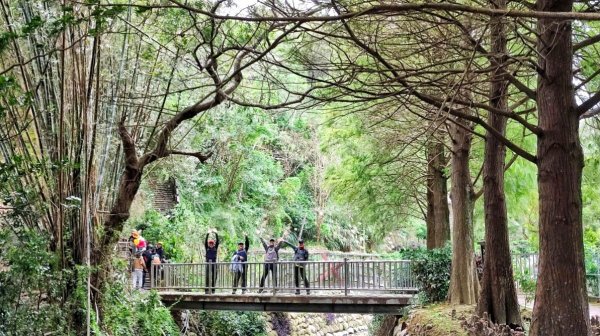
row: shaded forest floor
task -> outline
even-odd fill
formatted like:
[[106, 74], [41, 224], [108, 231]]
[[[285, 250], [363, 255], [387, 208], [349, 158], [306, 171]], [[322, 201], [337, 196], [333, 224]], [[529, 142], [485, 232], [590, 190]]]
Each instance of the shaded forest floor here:
[[[447, 304], [438, 304], [416, 309], [411, 311], [406, 320], [408, 327], [404, 334], [400, 333], [398, 327], [394, 332], [394, 336], [399, 335], [422, 336], [466, 336], [474, 334], [466, 329], [473, 329], [474, 320], [478, 320], [473, 318], [475, 307], [474, 305], [460, 305], [454, 306]], [[531, 320], [531, 310], [525, 309], [521, 312], [526, 329], [528, 328]], [[486, 330], [486, 332], [491, 332], [491, 330]]]

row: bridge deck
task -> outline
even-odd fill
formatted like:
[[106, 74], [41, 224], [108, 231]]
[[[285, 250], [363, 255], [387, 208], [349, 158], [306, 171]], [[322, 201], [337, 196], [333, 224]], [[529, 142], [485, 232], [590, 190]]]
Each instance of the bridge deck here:
[[230, 294], [218, 294], [208, 295], [203, 293], [164, 291], [160, 291], [161, 301], [173, 309], [229, 310], [299, 312], [323, 313], [327, 312], [336, 313], [397, 313], [404, 307], [408, 306], [412, 295], [402, 294], [387, 295], [355, 294], [350, 296], [334, 295], [323, 293], [307, 295], [296, 295], [285, 293], [275, 295], [271, 293], [234, 295]]

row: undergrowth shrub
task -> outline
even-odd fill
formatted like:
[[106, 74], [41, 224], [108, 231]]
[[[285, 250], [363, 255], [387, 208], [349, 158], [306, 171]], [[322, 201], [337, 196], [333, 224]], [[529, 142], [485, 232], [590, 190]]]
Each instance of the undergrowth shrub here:
[[129, 281], [115, 281], [105, 286], [103, 294], [103, 309], [104, 315], [101, 328], [105, 333], [112, 336], [127, 335], [163, 335], [174, 336], [179, 335], [179, 330], [171, 315], [169, 310], [162, 304], [156, 291], [145, 292], [137, 291], [129, 292]]
[[229, 335], [234, 336], [262, 336], [266, 335], [266, 321], [264, 315], [258, 312], [232, 311], [202, 311], [198, 312], [193, 312], [190, 321], [190, 330], [198, 335], [215, 336]]
[[451, 250], [449, 246], [442, 248], [429, 250], [421, 248], [406, 252], [406, 256], [412, 260], [412, 268], [419, 287], [420, 294], [425, 304], [444, 301], [447, 296], [450, 282], [451, 262]]
[[112, 336], [127, 335], [170, 335], [174, 336], [179, 335], [179, 329], [170, 312], [162, 303], [156, 291], [146, 291], [130, 290], [131, 286], [127, 270], [127, 263], [122, 261], [112, 262], [115, 269], [114, 277], [107, 283], [103, 286], [102, 299], [103, 317], [100, 327], [95, 327], [102, 330], [102, 334], [107, 334]]
[[524, 272], [515, 272], [515, 281], [517, 282], [519, 291], [524, 294], [526, 304], [533, 301], [535, 296], [536, 286], [536, 279], [532, 276], [530, 271], [526, 269]]
[[33, 231], [24, 229], [16, 234], [0, 227], [0, 335], [43, 335], [52, 333], [59, 335], [74, 335], [75, 331], [70, 328], [70, 319], [69, 310], [62, 307], [70, 305], [65, 300], [69, 277], [73, 274], [68, 270], [60, 269], [56, 254], [49, 252], [47, 248], [50, 241], [48, 237]]

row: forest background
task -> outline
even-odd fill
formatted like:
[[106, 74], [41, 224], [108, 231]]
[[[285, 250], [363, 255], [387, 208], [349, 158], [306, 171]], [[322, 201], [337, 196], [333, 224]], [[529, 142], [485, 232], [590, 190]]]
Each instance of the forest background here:
[[[253, 238], [284, 235], [294, 241], [301, 230], [310, 247], [345, 251], [388, 252], [427, 244], [428, 184], [434, 174], [448, 180], [453, 176], [452, 156], [461, 128], [473, 135], [466, 166], [471, 181], [464, 186], [473, 195], [471, 253], [484, 238], [483, 174], [486, 124], [480, 121], [499, 111], [479, 102], [493, 83], [490, 66], [495, 61], [478, 47], [490, 47], [488, 18], [449, 11], [412, 13], [387, 23], [397, 28], [395, 37], [379, 35], [379, 21], [370, 18], [355, 21], [368, 43], [382, 48], [375, 51], [359, 39], [345, 21], [332, 27], [295, 20], [231, 21], [216, 16], [232, 12], [225, 2], [193, 2], [196, 11], [176, 2], [166, 5], [142, 2], [116, 3], [64, 1], [2, 1], [3, 30], [0, 35], [2, 105], [0, 110], [2, 163], [0, 170], [2, 201], [0, 280], [3, 284], [2, 300], [9, 303], [0, 314], [14, 333], [48, 330], [55, 323], [67, 333], [85, 320], [100, 321], [95, 330], [118, 330], [127, 306], [119, 295], [119, 262], [107, 262], [109, 246], [130, 227], [144, 228], [146, 239], [164, 242], [168, 255], [175, 261], [198, 261], [203, 239], [209, 228], [218, 228], [229, 251], [247, 231]], [[509, 52], [514, 54], [506, 66], [518, 80], [506, 93], [512, 109], [504, 138], [509, 147], [504, 178], [510, 247], [513, 254], [539, 251], [539, 202], [537, 168], [529, 154], [536, 152], [536, 109], [531, 97], [536, 75], [534, 19], [508, 17]], [[595, 107], [597, 84], [597, 22], [577, 21], [574, 25], [576, 101], [591, 111], [580, 123], [579, 136], [585, 157], [581, 186], [583, 236], [587, 271], [593, 272], [599, 237], [600, 137]], [[168, 217], [152, 210], [150, 181], [176, 180], [180, 203]], [[255, 8], [241, 16], [311, 16], [323, 8], [289, 8]], [[383, 72], [394, 72], [408, 64], [414, 65], [399, 84], [390, 85]], [[331, 5], [326, 12], [349, 11], [365, 5], [348, 2], [341, 9]], [[457, 117], [467, 105], [473, 112], [471, 124]], [[415, 87], [450, 104], [450, 109], [425, 95], [414, 94]], [[158, 309], [156, 321], [167, 320], [167, 311]], [[431, 142], [443, 146], [432, 159]], [[121, 301], [121, 310], [102, 310]], [[145, 308], [160, 305], [154, 297]], [[38, 307], [32, 318], [30, 307]]]

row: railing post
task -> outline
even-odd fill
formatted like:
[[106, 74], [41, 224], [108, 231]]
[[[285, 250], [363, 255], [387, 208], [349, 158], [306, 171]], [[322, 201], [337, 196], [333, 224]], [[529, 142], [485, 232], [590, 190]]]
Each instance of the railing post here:
[[348, 258], [344, 258], [344, 262], [343, 266], [344, 270], [344, 290], [345, 296], [348, 296], [349, 289], [348, 288]]
[[155, 265], [151, 264], [150, 268], [150, 289], [153, 289], [155, 287], [154, 280], [154, 273]]
[[[272, 279], [272, 280], [271, 284], [273, 289], [272, 291], [274, 296], [276, 294], [277, 290], [276, 288], [279, 284], [278, 277], [280, 269], [279, 261], [278, 260], [274, 262], [273, 261], [271, 273]], [[266, 281], [269, 279], [265, 279], [265, 284], [266, 286]]]

